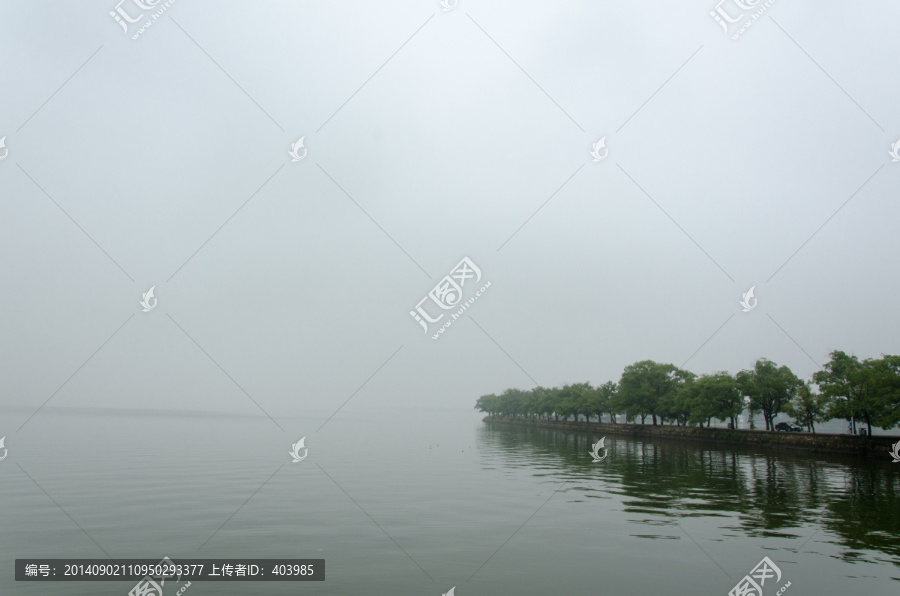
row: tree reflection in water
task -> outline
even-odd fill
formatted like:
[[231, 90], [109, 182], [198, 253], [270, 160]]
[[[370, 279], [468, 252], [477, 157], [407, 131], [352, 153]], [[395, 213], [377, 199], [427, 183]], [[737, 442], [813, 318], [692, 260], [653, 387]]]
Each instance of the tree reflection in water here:
[[[592, 443], [599, 439], [587, 433], [533, 427], [486, 423], [478, 437], [483, 458], [501, 455], [509, 467], [530, 468], [544, 477], [552, 469], [564, 477], [579, 480], [601, 479], [605, 481], [604, 495], [618, 495], [625, 513], [652, 515], [658, 518], [639, 520], [650, 525], [671, 526], [673, 535], [655, 538], [674, 538], [682, 517], [704, 518], [729, 536], [797, 538], [797, 550], [805, 547], [813, 533], [840, 546], [840, 558], [848, 563], [870, 560], [900, 559], [900, 465], [893, 467], [886, 453], [885, 459], [784, 450], [760, 450], [746, 447], [655, 438], [653, 443], [621, 436], [608, 436], [606, 443], [611, 456], [600, 464], [593, 464], [589, 453]], [[587, 498], [601, 496], [585, 482], [580, 488]]]

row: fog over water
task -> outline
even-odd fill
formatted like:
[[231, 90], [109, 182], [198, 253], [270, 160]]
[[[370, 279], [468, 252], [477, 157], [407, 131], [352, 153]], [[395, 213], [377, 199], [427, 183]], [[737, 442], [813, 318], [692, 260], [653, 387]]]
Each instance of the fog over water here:
[[[9, 466], [1, 468], [5, 506], [0, 513], [5, 540], [0, 543], [0, 589], [13, 594], [125, 594], [135, 582], [26, 584], [12, 581], [12, 559], [30, 556], [100, 558], [162, 558], [273, 557], [325, 558], [326, 582], [300, 585], [305, 594], [442, 594], [455, 585], [457, 594], [726, 593], [766, 555], [798, 593], [862, 593], [885, 596], [896, 593], [900, 483], [890, 460], [752, 449], [661, 440], [648, 442], [608, 436], [609, 457], [596, 465], [587, 454], [595, 437], [567, 432], [485, 425], [476, 413], [430, 408], [397, 413], [375, 409], [353, 413], [307, 438], [308, 459], [291, 465], [287, 446], [265, 417], [113, 412], [89, 414], [48, 409], [29, 434], [10, 444]], [[201, 594], [297, 594], [295, 585], [265, 582], [242, 584], [194, 582], [189, 591]], [[313, 427], [321, 418], [288, 418], [282, 422], [296, 429]]]
[[[321, 594], [473, 594], [726, 593], [768, 552], [798, 593], [894, 593], [897, 585], [897, 467], [880, 460], [810, 456], [615, 439], [611, 460], [592, 467], [586, 451], [597, 436], [492, 427], [473, 408], [477, 397], [514, 388], [618, 381], [625, 366], [648, 359], [703, 373], [748, 370], [763, 356], [809, 380], [837, 349], [864, 359], [899, 353], [900, 319], [896, 315], [900, 164], [899, 2], [781, 2], [750, 0], [651, 2], [432, 0], [265, 3], [153, 0], [34, 3], [0, 1], [0, 439], [0, 535], [0, 592], [19, 594], [123, 594], [131, 585], [14, 582], [12, 562], [20, 557], [326, 557], [329, 581], [301, 586]], [[188, 594], [245, 593], [245, 586], [194, 584]], [[287, 451], [303, 437], [311, 459], [293, 463]], [[258, 583], [253, 593], [283, 594], [285, 586]], [[846, 421], [818, 424], [819, 432], [845, 432]], [[753, 288], [752, 309], [740, 303]]]

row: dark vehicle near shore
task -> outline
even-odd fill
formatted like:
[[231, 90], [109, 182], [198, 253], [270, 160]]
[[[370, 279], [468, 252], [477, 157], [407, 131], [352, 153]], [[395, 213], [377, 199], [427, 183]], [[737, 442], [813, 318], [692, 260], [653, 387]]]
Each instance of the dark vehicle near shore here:
[[776, 424], [775, 425], [775, 430], [777, 431], [798, 432], [802, 432], [802, 428], [795, 424], [788, 422], [781, 422]]

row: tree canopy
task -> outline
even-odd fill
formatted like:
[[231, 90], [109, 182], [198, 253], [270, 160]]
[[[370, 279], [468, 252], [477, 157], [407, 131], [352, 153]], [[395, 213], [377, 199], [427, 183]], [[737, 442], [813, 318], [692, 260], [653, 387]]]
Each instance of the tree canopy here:
[[900, 356], [890, 355], [862, 360], [841, 351], [833, 351], [829, 362], [812, 376], [812, 384], [801, 380], [785, 365], [780, 366], [765, 358], [758, 359], [752, 368], [733, 374], [723, 371], [698, 376], [671, 364], [645, 360], [626, 366], [618, 382], [608, 381], [596, 387], [587, 382], [567, 384], [560, 387], [536, 387], [530, 390], [510, 388], [499, 394], [483, 395], [476, 400], [475, 408], [492, 416], [506, 416], [584, 421], [608, 419], [615, 423], [623, 413], [626, 424], [637, 420], [644, 424], [649, 417], [651, 424], [710, 425], [712, 419], [729, 422], [736, 429], [738, 418], [746, 409], [751, 416], [762, 413], [767, 430], [774, 430], [774, 418], [783, 412], [793, 417], [797, 423], [815, 433], [815, 424], [834, 418], [865, 422], [870, 435], [873, 424], [885, 430], [900, 425]]

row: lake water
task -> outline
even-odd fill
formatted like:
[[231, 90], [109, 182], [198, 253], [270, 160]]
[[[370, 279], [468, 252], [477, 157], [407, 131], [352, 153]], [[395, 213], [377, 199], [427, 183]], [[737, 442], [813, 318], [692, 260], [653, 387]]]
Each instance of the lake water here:
[[[887, 456], [878, 459], [767, 451], [669, 441], [644, 442], [608, 436], [609, 458], [594, 464], [587, 452], [594, 437], [550, 430], [489, 426], [473, 411], [342, 412], [316, 433], [325, 418], [277, 419], [284, 432], [267, 418], [165, 413], [58, 410], [47, 407], [18, 433], [6, 430], [9, 457], [0, 464], [0, 595], [126, 595], [135, 582], [15, 583], [12, 564], [16, 557], [129, 558], [323, 558], [327, 562], [325, 583], [192, 583], [188, 596], [244, 594], [441, 595], [455, 585], [455, 595], [725, 595], [767, 555], [779, 568], [783, 578], [764, 583], [766, 596], [790, 582], [784, 594], [894, 596], [900, 592], [900, 467]], [[0, 428], [17, 428], [31, 411], [1, 410]], [[289, 446], [305, 434], [309, 457], [291, 464]]]

